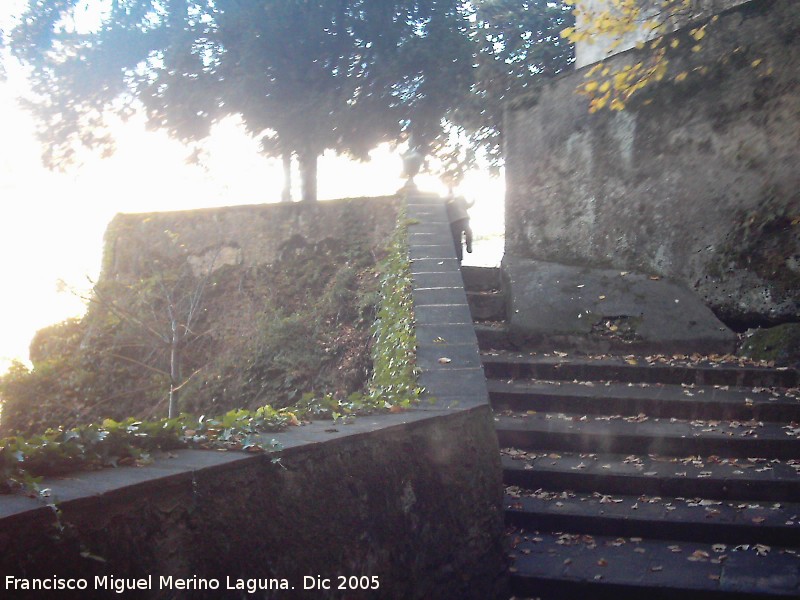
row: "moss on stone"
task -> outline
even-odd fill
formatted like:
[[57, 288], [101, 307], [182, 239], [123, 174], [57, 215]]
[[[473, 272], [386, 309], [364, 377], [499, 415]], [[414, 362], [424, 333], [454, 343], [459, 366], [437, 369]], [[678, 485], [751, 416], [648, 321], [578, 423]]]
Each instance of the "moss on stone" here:
[[774, 361], [777, 366], [791, 366], [800, 365], [800, 323], [788, 323], [774, 327], [754, 330], [746, 339], [741, 346], [738, 355], [757, 360]]

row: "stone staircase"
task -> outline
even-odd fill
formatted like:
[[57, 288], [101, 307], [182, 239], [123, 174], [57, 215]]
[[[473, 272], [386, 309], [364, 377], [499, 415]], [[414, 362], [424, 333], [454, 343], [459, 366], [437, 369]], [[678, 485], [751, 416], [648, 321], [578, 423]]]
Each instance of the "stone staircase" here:
[[501, 449], [505, 486], [505, 515], [511, 560], [510, 586], [516, 597], [560, 598], [751, 598], [800, 596], [800, 397], [798, 373], [703, 357], [610, 355], [593, 357], [554, 352], [521, 352], [511, 348], [503, 320], [505, 303], [498, 269], [461, 268], [481, 351]]

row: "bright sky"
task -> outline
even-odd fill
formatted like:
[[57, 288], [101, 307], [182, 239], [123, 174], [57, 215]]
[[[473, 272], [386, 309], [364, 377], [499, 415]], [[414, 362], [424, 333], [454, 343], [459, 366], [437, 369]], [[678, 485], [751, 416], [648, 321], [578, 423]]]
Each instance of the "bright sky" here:
[[[280, 161], [259, 156], [256, 142], [244, 134], [233, 119], [219, 124], [205, 145], [204, 167], [186, 165], [189, 150], [160, 132], [147, 132], [140, 120], [116, 128], [117, 152], [108, 160], [88, 156], [82, 165], [62, 174], [49, 171], [40, 164], [41, 147], [34, 136], [34, 120], [18, 105], [16, 98], [25, 88], [24, 76], [11, 64], [8, 81], [0, 84], [0, 252], [0, 273], [3, 283], [0, 299], [0, 374], [6, 369], [11, 359], [27, 360], [28, 344], [37, 329], [83, 313], [84, 305], [72, 292], [59, 291], [61, 280], [70, 288], [89, 289], [87, 278], [97, 279], [104, 229], [116, 213], [178, 210], [215, 206], [272, 202], [279, 200], [283, 174]], [[320, 199], [393, 194], [403, 183], [400, 154], [383, 145], [372, 152], [370, 163], [355, 163], [329, 154], [322, 158], [319, 165], [318, 182]], [[503, 182], [480, 171], [470, 173], [457, 191], [478, 202], [471, 212], [475, 234], [492, 235], [503, 230]], [[498, 258], [498, 240], [486, 242], [484, 257], [477, 248], [472, 263], [494, 263]], [[445, 192], [436, 178], [422, 175], [415, 180], [423, 190]], [[0, 27], [7, 22], [7, 14], [23, 3], [19, 0], [5, 0], [0, 12]]]

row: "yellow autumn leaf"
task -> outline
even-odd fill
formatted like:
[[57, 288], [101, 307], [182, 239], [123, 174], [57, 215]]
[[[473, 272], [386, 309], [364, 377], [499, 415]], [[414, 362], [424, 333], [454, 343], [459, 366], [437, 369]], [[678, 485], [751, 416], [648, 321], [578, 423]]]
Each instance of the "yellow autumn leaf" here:
[[602, 85], [599, 86], [599, 92], [605, 93], [606, 92], [610, 89], [610, 85], [611, 85], [609, 81], [605, 81]]
[[592, 107], [595, 111], [604, 108], [608, 102], [610, 95], [606, 93], [604, 96], [596, 98], [592, 101]]
[[693, 30], [691, 33], [692, 37], [697, 41], [700, 41], [705, 35], [705, 29], [704, 27]]
[[595, 75], [599, 70], [603, 68], [603, 63], [599, 63], [595, 65], [585, 74], [584, 78], [589, 78]]
[[676, 76], [675, 78], [675, 82], [680, 82], [686, 79], [688, 75], [688, 72], [684, 71]]
[[569, 27], [564, 29], [560, 32], [561, 37], [564, 38], [568, 38], [575, 32], [575, 28], [573, 27]]
[[702, 47], [700, 45], [696, 45], [692, 47], [692, 52], [696, 53], [701, 51], [702, 49]]
[[670, 47], [673, 48], [677, 48], [679, 45], [679, 40], [677, 39], [673, 39], [670, 43]]
[[585, 92], [591, 92], [597, 89], [598, 87], [598, 82], [596, 81], [591, 81], [586, 83], [583, 87]]
[[758, 67], [763, 61], [763, 59], [757, 59], [753, 61], [752, 60], [751, 66], [754, 68]]

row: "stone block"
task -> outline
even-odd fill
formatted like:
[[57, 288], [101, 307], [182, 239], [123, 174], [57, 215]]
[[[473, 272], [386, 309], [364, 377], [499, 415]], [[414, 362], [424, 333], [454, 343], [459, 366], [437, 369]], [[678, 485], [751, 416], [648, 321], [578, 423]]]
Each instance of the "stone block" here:
[[467, 304], [452, 304], [450, 305], [424, 305], [415, 307], [414, 311], [415, 315], [415, 322], [418, 324], [472, 324], [472, 318]]
[[413, 284], [416, 289], [436, 288], [463, 287], [461, 275], [457, 270], [453, 270], [445, 272], [412, 273]]
[[720, 321], [691, 289], [677, 282], [655, 279], [644, 274], [605, 269], [583, 268], [506, 256], [503, 267], [509, 282], [509, 333], [513, 342], [538, 345], [546, 342], [549, 346], [578, 347], [592, 345], [592, 349], [619, 348], [672, 352], [726, 353], [732, 351], [737, 336]]
[[467, 304], [467, 298], [462, 287], [453, 287], [449, 288], [433, 288], [413, 289], [412, 294], [415, 306], [436, 305], [449, 305], [456, 304], [460, 305]]

